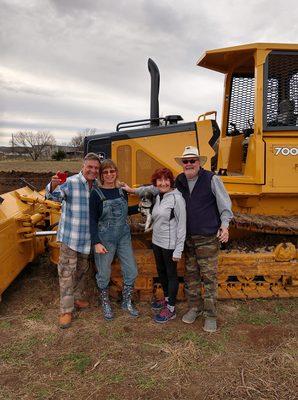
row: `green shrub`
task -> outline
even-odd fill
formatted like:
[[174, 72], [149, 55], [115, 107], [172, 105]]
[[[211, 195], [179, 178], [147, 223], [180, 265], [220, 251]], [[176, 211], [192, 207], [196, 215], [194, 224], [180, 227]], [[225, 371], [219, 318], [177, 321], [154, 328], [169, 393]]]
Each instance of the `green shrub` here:
[[52, 159], [58, 161], [64, 160], [66, 157], [66, 153], [62, 150], [59, 150], [55, 151], [52, 155]]

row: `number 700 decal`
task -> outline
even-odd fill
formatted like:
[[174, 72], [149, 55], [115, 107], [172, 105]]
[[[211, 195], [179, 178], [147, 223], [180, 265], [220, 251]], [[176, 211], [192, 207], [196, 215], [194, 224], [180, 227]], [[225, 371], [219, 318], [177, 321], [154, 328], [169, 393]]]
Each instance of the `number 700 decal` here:
[[292, 156], [298, 155], [298, 148], [296, 147], [288, 148], [290, 147], [275, 147], [275, 155], [285, 155], [283, 156], [294, 155]]

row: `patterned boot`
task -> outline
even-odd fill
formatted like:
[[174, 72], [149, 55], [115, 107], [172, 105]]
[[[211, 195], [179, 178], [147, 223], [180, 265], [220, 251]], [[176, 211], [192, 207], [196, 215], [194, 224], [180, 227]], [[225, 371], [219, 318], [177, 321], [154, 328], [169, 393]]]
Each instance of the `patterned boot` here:
[[133, 291], [133, 286], [125, 285], [123, 286], [122, 297], [122, 302], [121, 306], [123, 310], [127, 310], [133, 317], [138, 317], [139, 315], [139, 313], [137, 309], [135, 308], [134, 307], [132, 303], [131, 298]]
[[100, 296], [104, 319], [108, 321], [112, 320], [114, 317], [110, 302], [109, 298], [108, 289], [104, 289], [100, 290]]

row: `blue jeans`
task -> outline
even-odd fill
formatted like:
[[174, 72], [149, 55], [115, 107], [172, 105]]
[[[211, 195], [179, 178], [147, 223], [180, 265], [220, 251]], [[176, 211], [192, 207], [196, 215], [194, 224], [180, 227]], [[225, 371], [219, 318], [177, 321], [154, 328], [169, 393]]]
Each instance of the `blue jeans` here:
[[117, 255], [120, 261], [121, 269], [123, 276], [123, 280], [125, 285], [133, 286], [137, 275], [137, 268], [132, 248], [130, 230], [128, 225], [126, 225], [119, 230], [119, 226], [108, 228], [106, 232], [101, 234], [101, 242], [109, 252], [105, 254], [101, 254], [95, 253], [95, 261], [97, 269], [96, 279], [99, 289], [105, 289], [109, 285], [111, 273], [111, 266], [114, 256]]

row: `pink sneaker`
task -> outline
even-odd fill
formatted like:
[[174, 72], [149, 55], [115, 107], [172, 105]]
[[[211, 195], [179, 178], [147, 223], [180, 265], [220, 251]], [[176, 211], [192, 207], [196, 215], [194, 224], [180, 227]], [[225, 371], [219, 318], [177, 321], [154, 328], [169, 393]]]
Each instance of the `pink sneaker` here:
[[158, 323], [164, 323], [168, 322], [168, 321], [176, 318], [175, 308], [173, 312], [170, 311], [168, 307], [166, 307], [162, 310], [161, 310], [159, 314], [158, 314], [154, 317], [154, 321]]

